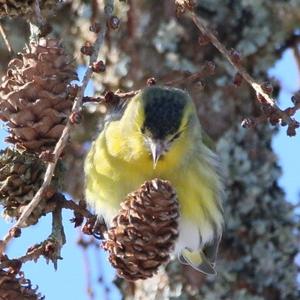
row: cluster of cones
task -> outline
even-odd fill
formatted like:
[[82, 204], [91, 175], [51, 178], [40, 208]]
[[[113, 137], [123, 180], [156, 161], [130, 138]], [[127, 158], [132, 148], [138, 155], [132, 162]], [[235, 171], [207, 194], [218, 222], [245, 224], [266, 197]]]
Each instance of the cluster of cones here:
[[[1, 80], [0, 91], [0, 118], [5, 124], [9, 134], [5, 141], [13, 145], [0, 152], [0, 203], [3, 207], [4, 217], [18, 219], [43, 182], [46, 164], [39, 156], [44, 151], [52, 151], [64, 128], [71, 110], [74, 99], [74, 92], [70, 83], [77, 77], [73, 67], [59, 42], [53, 39], [42, 39], [31, 43], [27, 49], [9, 62], [6, 74]], [[0, 298], [5, 300], [22, 299], [42, 299], [28, 283], [5, 270], [0, 270]], [[49, 188], [52, 192], [46, 193], [40, 203], [26, 220], [24, 226], [29, 226], [37, 223], [41, 216], [46, 213], [47, 202], [58, 187], [58, 171]]]
[[[18, 219], [43, 182], [47, 162], [40, 158], [43, 152], [48, 153], [52, 152], [67, 122], [73, 103], [76, 91], [70, 83], [77, 78], [75, 69], [61, 44], [58, 40], [49, 38], [42, 38], [31, 41], [25, 50], [17, 55], [9, 62], [5, 76], [1, 79], [0, 90], [0, 119], [5, 125], [8, 135], [5, 141], [12, 145], [4, 150], [0, 151], [0, 204], [3, 208], [4, 217]], [[7, 300], [23, 299], [21, 300], [33, 300], [43, 299], [30, 282], [16, 272], [0, 270], [0, 298]], [[6, 16], [10, 17], [21, 16], [33, 18], [35, 0], [0, 0], [0, 17]], [[29, 226], [37, 223], [40, 218], [47, 212], [47, 202], [58, 188], [61, 166], [56, 173], [47, 192], [40, 203], [26, 220], [24, 226]], [[40, 7], [43, 12], [52, 8], [60, 1], [57, 0], [40, 1]]]
[[[4, 207], [4, 215], [10, 217], [18, 219], [24, 208], [30, 201], [42, 182], [45, 171], [45, 162], [39, 158], [41, 153], [47, 151], [51, 153], [67, 122], [73, 103], [75, 95], [71, 81], [77, 78], [74, 68], [59, 41], [48, 38], [43, 38], [30, 44], [28, 49], [10, 61], [5, 75], [0, 86], [0, 118], [5, 124], [9, 134], [6, 138], [6, 142], [13, 144], [13, 148], [8, 148], [0, 153], [0, 202]], [[27, 220], [27, 226], [36, 223], [44, 211], [49, 194], [42, 200], [40, 205]], [[54, 186], [59, 180], [53, 180]]]

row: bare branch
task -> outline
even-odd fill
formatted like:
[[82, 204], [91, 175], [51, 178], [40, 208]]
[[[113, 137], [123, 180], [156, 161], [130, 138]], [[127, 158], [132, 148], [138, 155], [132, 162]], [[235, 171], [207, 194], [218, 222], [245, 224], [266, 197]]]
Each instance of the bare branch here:
[[[133, 97], [139, 93], [142, 89], [132, 90], [134, 91], [123, 92], [118, 90], [114, 92], [109, 91], [104, 94], [97, 97], [83, 97], [83, 103], [89, 103], [93, 102], [110, 106], [114, 106], [119, 103], [123, 101]], [[207, 61], [201, 69], [202, 70], [192, 73], [190, 73], [183, 77], [170, 81], [163, 81], [160, 83], [161, 85], [172, 86], [186, 85], [189, 83], [194, 83], [199, 81], [205, 77], [213, 74], [215, 69], [215, 65], [212, 61]], [[148, 86], [157, 84], [155, 78], [150, 78], [146, 81]]]
[[45, 24], [45, 21], [42, 16], [40, 6], [40, 0], [35, 0], [34, 8], [36, 17], [37, 19], [38, 24], [41, 25]]
[[1, 34], [5, 44], [10, 54], [13, 54], [13, 50], [9, 40], [8, 39], [5, 31], [1, 23], [0, 25], [0, 32]]
[[55, 241], [50, 238], [49, 238], [43, 242], [39, 244], [37, 244], [29, 248], [28, 249], [25, 255], [15, 259], [10, 259], [9, 260], [7, 256], [2, 256], [0, 264], [0, 269], [11, 268], [15, 268], [16, 265], [20, 269], [23, 263], [25, 263], [29, 261], [35, 261], [35, 262], [42, 256], [46, 258], [46, 259], [50, 259], [53, 254], [53, 249], [55, 249], [56, 248]]
[[221, 43], [212, 30], [209, 29], [206, 20], [205, 20], [198, 16], [192, 11], [189, 11], [188, 13], [190, 17], [201, 33], [203, 35], [209, 39], [209, 40], [229, 62], [246, 82], [248, 82], [255, 91], [257, 95], [257, 98], [262, 107], [265, 114], [269, 117], [276, 115], [278, 123], [280, 119], [282, 123], [288, 125], [288, 135], [292, 136], [296, 134], [295, 129], [299, 127], [299, 123], [292, 118], [291, 119], [290, 109], [282, 110], [277, 106], [276, 102], [264, 88], [261, 84], [257, 83], [254, 79], [241, 64], [240, 59], [237, 52], [233, 50], [227, 50], [225, 46]]
[[63, 225], [62, 220], [62, 208], [58, 206], [57, 206], [55, 210], [52, 213], [52, 232], [50, 236], [50, 239], [54, 240], [55, 244], [55, 248], [52, 255], [51, 259], [54, 264], [55, 269], [57, 269], [57, 260], [61, 258], [60, 253], [61, 255], [61, 250], [66, 241]]
[[95, 295], [94, 293], [91, 275], [92, 275], [91, 270], [91, 264], [87, 250], [88, 246], [92, 243], [93, 243], [93, 239], [91, 239], [88, 241], [84, 240], [83, 234], [81, 233], [80, 232], [80, 236], [77, 242], [77, 244], [81, 247], [83, 256], [83, 260], [84, 268], [86, 283], [86, 292], [89, 300], [95, 299]]
[[[84, 206], [76, 204], [73, 200], [66, 200], [63, 194], [56, 193], [49, 201], [45, 210], [53, 213], [52, 232], [48, 238], [43, 242], [33, 246], [28, 249], [25, 255], [15, 259], [10, 259], [5, 255], [0, 258], [0, 269], [7, 268], [21, 268], [21, 265], [29, 261], [37, 261], [42, 256], [48, 260], [52, 260], [56, 268], [57, 259], [60, 257], [60, 250], [65, 242], [65, 236], [63, 228], [61, 212], [62, 208], [73, 210], [72, 211], [77, 214], [88, 219], [82, 230], [86, 234], [91, 235], [97, 238], [99, 235], [104, 229], [102, 224], [96, 224], [97, 217], [89, 212]], [[21, 234], [19, 227], [12, 227], [10, 230], [10, 234], [14, 237], [19, 237]]]
[[300, 42], [298, 46], [298, 44], [293, 45], [292, 49], [293, 51], [294, 56], [297, 64], [299, 76], [300, 74], [300, 52], [299, 48]]
[[81, 215], [86, 218], [92, 218], [96, 216], [94, 215], [87, 210], [86, 208], [82, 207], [74, 202], [73, 200], [61, 200], [59, 203], [59, 204], [62, 208], [69, 209], [75, 212], [80, 214]]
[[167, 82], [164, 83], [164, 85], [174, 86], [182, 84], [193, 83], [199, 81], [205, 77], [206, 77], [213, 74], [215, 70], [215, 65], [213, 62], [207, 61], [209, 62], [206, 62], [200, 71], [190, 74], [189, 75], [182, 78], [177, 79]]

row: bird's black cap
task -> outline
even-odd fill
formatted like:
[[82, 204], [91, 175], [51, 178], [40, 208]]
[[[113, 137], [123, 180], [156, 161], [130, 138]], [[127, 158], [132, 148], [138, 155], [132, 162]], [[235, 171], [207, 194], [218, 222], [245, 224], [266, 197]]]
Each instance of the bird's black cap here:
[[163, 139], [167, 136], [175, 133], [178, 131], [184, 111], [186, 105], [189, 98], [185, 92], [181, 90], [173, 88], [163, 87], [157, 86], [153, 86], [145, 89], [142, 94], [143, 101], [144, 105], [145, 119], [142, 129], [149, 131], [154, 139]]

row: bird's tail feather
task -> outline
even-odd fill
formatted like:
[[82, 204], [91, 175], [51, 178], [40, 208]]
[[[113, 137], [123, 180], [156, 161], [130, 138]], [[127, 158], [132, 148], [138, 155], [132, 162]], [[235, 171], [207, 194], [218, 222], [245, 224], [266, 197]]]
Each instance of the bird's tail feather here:
[[205, 246], [203, 250], [207, 259], [214, 268], [215, 266], [216, 260], [219, 247], [219, 246], [221, 239], [221, 235], [215, 235], [215, 237], [211, 243], [206, 245]]
[[216, 275], [216, 271], [215, 271], [214, 267], [209, 261], [202, 250], [192, 251], [186, 248], [181, 251], [181, 252], [179, 259], [181, 263], [189, 265], [195, 269], [207, 275]]

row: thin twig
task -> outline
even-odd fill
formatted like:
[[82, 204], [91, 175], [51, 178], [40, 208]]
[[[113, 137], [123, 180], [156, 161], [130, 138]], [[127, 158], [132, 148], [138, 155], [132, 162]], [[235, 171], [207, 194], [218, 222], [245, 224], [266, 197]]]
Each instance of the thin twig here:
[[[45, 191], [50, 184], [52, 179], [57, 162], [60, 157], [62, 152], [68, 141], [73, 124], [69, 119], [60, 138], [57, 143], [53, 152], [54, 161], [48, 164], [44, 177], [43, 183], [31, 201], [27, 206], [13, 228], [21, 228], [28, 217], [41, 200]], [[104, 41], [107, 29], [106, 25], [108, 20], [112, 15], [114, 4], [114, 0], [105, 0], [105, 12], [106, 18], [103, 20], [101, 28], [102, 28], [98, 35], [94, 45], [94, 51], [90, 58], [89, 66], [86, 71], [83, 79], [82, 84], [78, 91], [77, 96], [75, 100], [72, 108], [71, 113], [78, 113], [81, 107], [83, 95], [89, 81], [93, 72], [92, 69], [92, 65], [97, 59], [100, 48]], [[4, 252], [7, 245], [13, 237], [9, 232], [5, 236], [1, 242], [0, 247], [0, 255]]]
[[96, 216], [90, 212], [85, 208], [80, 206], [77, 204], [72, 200], [63, 200], [65, 201], [60, 201], [59, 204], [62, 208], [69, 209], [75, 212], [80, 214], [81, 215], [86, 218], [92, 218]]
[[80, 246], [82, 250], [84, 267], [86, 282], [86, 290], [88, 298], [91, 300], [95, 298], [94, 296], [95, 296], [93, 289], [91, 274], [91, 265], [89, 257], [87, 250], [87, 247], [91, 245], [92, 242], [93, 244], [93, 239], [89, 239], [89, 241], [86, 241], [82, 233], [81, 232], [79, 238], [77, 242], [79, 246]]
[[92, 25], [94, 23], [98, 20], [99, 16], [99, 1], [97, 0], [92, 0], [91, 3], [91, 15], [90, 19]]
[[[109, 92], [111, 96], [114, 96], [120, 99], [125, 100], [133, 97], [138, 94], [141, 90], [139, 89], [137, 90], [135, 90], [127, 92], [122, 92], [118, 91], [114, 92]], [[88, 96], [83, 98], [83, 103], [89, 103], [93, 102], [101, 104], [109, 104], [110, 101], [108, 100], [107, 93], [105, 95], [101, 95], [96, 97], [90, 97]]]
[[294, 44], [292, 50], [293, 48], [293, 53], [297, 64], [299, 76], [300, 74], [300, 53], [299, 46], [298, 44]]
[[38, 24], [41, 25], [45, 24], [45, 21], [43, 17], [42, 16], [40, 6], [40, 0], [35, 0], [34, 8], [36, 17], [37, 19]]
[[62, 208], [58, 206], [57, 206], [53, 212], [52, 213], [52, 232], [50, 236], [50, 238], [54, 240], [55, 242], [55, 250], [52, 256], [52, 262], [53, 260], [55, 270], [57, 270], [57, 260], [61, 258], [60, 253], [61, 255], [61, 250], [66, 241], [62, 220]]
[[164, 85], [173, 86], [184, 84], [185, 85], [188, 83], [194, 83], [201, 80], [203, 78], [213, 74], [215, 70], [215, 65], [213, 62], [207, 61], [209, 62], [206, 62], [200, 71], [190, 74], [189, 75], [182, 78], [177, 79], [163, 83]]
[[[44, 256], [47, 259], [51, 259], [55, 263], [55, 259], [60, 256], [59, 253], [61, 247], [65, 242], [65, 235], [63, 230], [61, 214], [61, 209], [63, 208], [72, 210], [74, 212], [79, 214], [88, 219], [96, 219], [96, 216], [89, 212], [86, 208], [81, 206], [77, 204], [71, 200], [66, 200], [63, 194], [57, 193], [51, 199], [46, 207], [46, 211], [52, 212], [53, 216], [52, 228], [52, 232], [50, 236], [43, 242], [28, 249], [26, 254], [18, 258], [14, 259], [9, 259], [5, 257], [1, 259], [0, 269], [6, 268], [25, 263], [29, 261], [36, 261], [40, 256]], [[55, 250], [56, 253], [51, 252], [51, 257], [49, 257], [49, 253], [46, 252], [50, 247]]]
[[190, 17], [201, 33], [209, 39], [210, 41], [229, 62], [242, 77], [245, 81], [249, 83], [252, 88], [256, 91], [257, 96], [264, 100], [264, 101], [268, 105], [275, 110], [279, 117], [287, 124], [291, 127], [297, 128], [299, 124], [288, 114], [286, 110], [281, 110], [277, 105], [275, 100], [267, 93], [263, 89], [261, 84], [257, 83], [253, 77], [248, 73], [246, 69], [242, 66], [240, 62], [235, 60], [231, 52], [232, 51], [227, 50], [225, 46], [221, 43], [212, 30], [209, 29], [206, 21], [200, 17], [196, 15], [193, 11], [189, 11], [188, 13]]
[[35, 261], [35, 262], [42, 256], [48, 259], [50, 255], [49, 250], [51, 250], [55, 249], [56, 245], [54, 240], [53, 239], [52, 241], [50, 236], [48, 239], [43, 242], [39, 244], [37, 244], [29, 248], [28, 249], [25, 255], [22, 256], [15, 259], [9, 259], [5, 256], [1, 258], [0, 269], [9, 268], [7, 267], [12, 267], [17, 264], [20, 265], [30, 261]]
[[[101, 254], [103, 254], [103, 250], [102, 248], [100, 252], [98, 243], [94, 243], [93, 245], [94, 250], [94, 254], [97, 266], [98, 276], [97, 274], [98, 281], [97, 279], [98, 282], [102, 287], [105, 299], [103, 300], [109, 300], [110, 298], [110, 284], [107, 283], [105, 279], [106, 279], [104, 275], [105, 273], [106, 268], [105, 267], [105, 257], [102, 256]], [[103, 257], [104, 258], [104, 262], [103, 259]]]
[[67, 200], [65, 196], [61, 193], [55, 193], [49, 200], [45, 209], [46, 212], [53, 212], [57, 207], [72, 210], [73, 212], [78, 214], [86, 218], [95, 218], [96, 216], [89, 211], [86, 207], [76, 203], [72, 200]]
[[[201, 70], [187, 75], [187, 76], [170, 81], [163, 81], [158, 83], [159, 85], [172, 86], [176, 86], [184, 84], [185, 85], [189, 83], [193, 83], [199, 81], [205, 77], [213, 74], [215, 69], [215, 65], [212, 61], [207, 61], [204, 65]], [[114, 99], [108, 99], [115, 97], [119, 100], [117, 102], [131, 98], [141, 92], [141, 88], [136, 90], [126, 92], [122, 92], [118, 90], [114, 92], [106, 92], [106, 94], [95, 97], [83, 97], [83, 103], [89, 103], [93, 102], [101, 104], [110, 104], [111, 100], [116, 100]]]
[[13, 54], [13, 50], [10, 42], [8, 38], [7, 37], [6, 33], [1, 23], [0, 26], [0, 32], [4, 41], [5, 44], [10, 54]]
[[21, 264], [25, 263], [29, 261], [36, 261], [39, 257], [43, 255], [44, 251], [44, 247], [41, 245], [38, 246], [40, 247], [36, 247], [33, 251], [29, 252], [22, 256], [12, 260], [8, 259], [3, 260], [0, 264], [0, 270], [10, 267], [16, 263], [14, 262], [18, 262]]

